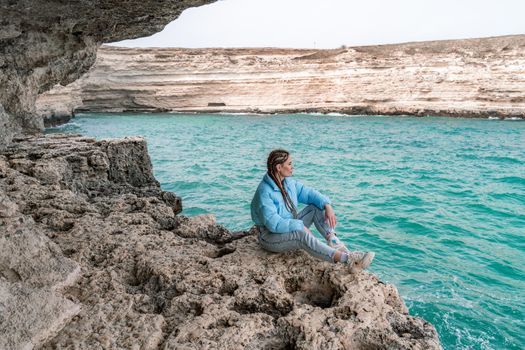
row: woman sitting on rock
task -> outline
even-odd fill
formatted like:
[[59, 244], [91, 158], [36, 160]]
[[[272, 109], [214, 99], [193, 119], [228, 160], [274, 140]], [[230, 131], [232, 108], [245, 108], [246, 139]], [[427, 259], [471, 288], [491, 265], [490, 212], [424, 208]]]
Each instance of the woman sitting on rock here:
[[[328, 198], [316, 191], [291, 178], [293, 171], [292, 158], [287, 150], [275, 149], [269, 155], [267, 161], [267, 172], [258, 187], [251, 203], [251, 216], [258, 229], [258, 238], [261, 245], [264, 249], [273, 252], [283, 252], [299, 249], [303, 249], [313, 256], [331, 262], [339, 262], [348, 264], [353, 272], [368, 268], [375, 254], [370, 252], [349, 251], [336, 235], [334, 228], [336, 224], [336, 216]], [[325, 238], [327, 243], [323, 242], [316, 238], [309, 228], [312, 223]], [[304, 209], [297, 213], [297, 202], [308, 204]]]

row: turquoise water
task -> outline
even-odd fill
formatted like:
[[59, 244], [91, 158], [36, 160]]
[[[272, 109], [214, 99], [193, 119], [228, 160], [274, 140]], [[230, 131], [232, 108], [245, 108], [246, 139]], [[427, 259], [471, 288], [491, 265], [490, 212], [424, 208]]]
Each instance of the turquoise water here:
[[100, 138], [142, 135], [147, 138], [155, 174], [165, 190], [173, 191], [183, 199], [184, 214], [214, 213], [220, 223], [233, 230], [250, 228], [249, 205], [253, 193], [265, 171], [265, 158], [272, 148], [283, 147], [292, 151], [295, 167], [295, 177], [326, 194], [332, 199], [339, 223], [336, 229], [352, 249], [373, 250], [378, 254], [370, 270], [382, 279], [397, 286], [412, 314], [421, 316], [436, 326], [445, 349], [525, 349], [525, 122], [475, 119], [290, 115], [262, 115], [82, 114], [71, 123], [47, 132], [75, 132]]

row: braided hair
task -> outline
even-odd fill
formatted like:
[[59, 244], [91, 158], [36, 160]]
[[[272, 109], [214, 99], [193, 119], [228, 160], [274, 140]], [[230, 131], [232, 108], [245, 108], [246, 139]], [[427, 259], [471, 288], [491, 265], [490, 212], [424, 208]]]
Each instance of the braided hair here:
[[283, 149], [276, 149], [271, 151], [268, 157], [267, 162], [267, 168], [268, 174], [277, 185], [282, 193], [286, 208], [291, 212], [294, 218], [297, 218], [297, 209], [291, 199], [289, 195], [284, 187], [283, 182], [278, 179], [277, 165], [283, 163], [289, 159], [290, 153]]

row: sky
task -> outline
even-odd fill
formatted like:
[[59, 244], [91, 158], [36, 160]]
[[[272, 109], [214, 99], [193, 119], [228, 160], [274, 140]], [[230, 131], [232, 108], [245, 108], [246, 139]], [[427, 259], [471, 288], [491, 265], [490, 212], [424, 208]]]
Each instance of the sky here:
[[149, 37], [122, 41], [113, 45], [132, 47], [271, 47], [294, 48], [337, 48], [343, 45], [349, 46], [370, 45], [433, 40], [473, 38], [515, 34], [525, 34], [525, 0], [325, 0], [223, 0], [212, 4], [185, 10], [177, 19], [166, 26], [163, 31]]

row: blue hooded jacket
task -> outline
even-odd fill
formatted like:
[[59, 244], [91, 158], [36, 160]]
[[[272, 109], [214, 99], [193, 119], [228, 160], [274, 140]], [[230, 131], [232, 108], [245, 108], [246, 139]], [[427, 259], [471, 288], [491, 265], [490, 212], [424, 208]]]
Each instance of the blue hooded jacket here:
[[[302, 231], [304, 227], [303, 221], [299, 219], [294, 219], [292, 214], [286, 207], [283, 197], [277, 185], [267, 173], [266, 173], [256, 191], [251, 203], [251, 215], [252, 219], [257, 226], [264, 226], [270, 231], [274, 233], [288, 233], [294, 231]], [[296, 207], [298, 203], [309, 204], [313, 204], [323, 211], [325, 205], [330, 203], [329, 198], [295, 180], [287, 176], [284, 180], [284, 186], [289, 195], [291, 200]]]

